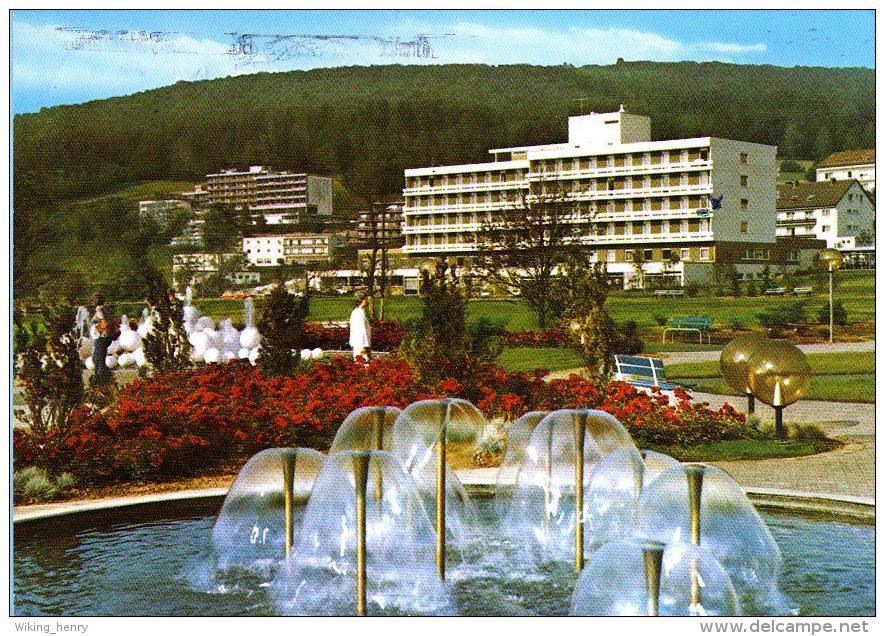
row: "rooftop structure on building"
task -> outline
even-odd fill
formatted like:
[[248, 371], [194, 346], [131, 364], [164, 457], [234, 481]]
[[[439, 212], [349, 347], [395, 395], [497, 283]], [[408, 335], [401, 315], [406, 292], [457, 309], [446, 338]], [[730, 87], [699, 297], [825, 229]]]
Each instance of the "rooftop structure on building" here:
[[813, 182], [793, 181], [778, 183], [777, 214], [777, 236], [811, 236], [825, 241], [828, 248], [854, 247], [857, 236], [864, 234], [873, 235], [875, 216], [875, 206], [868, 192], [855, 179], [845, 180]]
[[404, 253], [428, 256], [472, 255], [483, 249], [483, 229], [502, 217], [506, 210], [518, 210], [551, 196], [570, 203], [576, 218], [590, 227], [583, 239], [592, 260], [606, 263], [609, 275], [629, 287], [644, 279], [671, 277], [681, 283], [711, 280], [714, 262], [733, 263], [742, 277], [756, 277], [769, 262], [775, 241], [776, 146], [712, 137], [651, 141], [651, 118], [630, 113], [622, 106], [619, 111], [570, 117], [568, 142], [489, 150], [494, 161], [476, 164], [406, 169], [405, 174]]
[[861, 150], [850, 150], [833, 153], [826, 158], [815, 168], [817, 181], [837, 181], [855, 179], [869, 192], [875, 192], [875, 149], [863, 149]]
[[205, 187], [209, 204], [229, 205], [238, 210], [248, 209], [250, 213], [262, 215], [268, 224], [294, 223], [317, 217], [330, 217], [332, 212], [331, 178], [273, 170], [257, 164], [245, 170], [225, 169], [217, 173], [207, 175]]

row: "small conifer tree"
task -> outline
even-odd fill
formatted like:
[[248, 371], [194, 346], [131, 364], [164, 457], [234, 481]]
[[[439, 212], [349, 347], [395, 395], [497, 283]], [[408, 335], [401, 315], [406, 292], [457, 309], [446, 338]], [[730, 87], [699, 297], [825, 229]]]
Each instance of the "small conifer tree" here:
[[152, 326], [141, 342], [147, 363], [158, 372], [163, 373], [186, 369], [191, 365], [190, 357], [192, 349], [183, 322], [183, 303], [169, 289], [163, 278], [152, 280], [148, 299], [153, 309], [151, 316]]
[[52, 431], [62, 441], [69, 426], [69, 419], [73, 410], [83, 402], [85, 395], [83, 376], [83, 364], [80, 358], [75, 323], [76, 312], [72, 306], [47, 307], [44, 313], [45, 331], [27, 328], [21, 319], [17, 321], [18, 367], [18, 379], [23, 387], [27, 412], [21, 411], [18, 416], [29, 425], [29, 434], [40, 440]]
[[262, 336], [262, 342], [257, 361], [258, 365], [265, 374], [281, 376], [291, 375], [296, 368], [300, 357], [300, 351], [306, 344], [304, 324], [309, 312], [309, 296], [307, 292], [301, 298], [297, 298], [287, 290], [283, 284], [278, 284], [272, 289], [259, 319], [257, 326]]

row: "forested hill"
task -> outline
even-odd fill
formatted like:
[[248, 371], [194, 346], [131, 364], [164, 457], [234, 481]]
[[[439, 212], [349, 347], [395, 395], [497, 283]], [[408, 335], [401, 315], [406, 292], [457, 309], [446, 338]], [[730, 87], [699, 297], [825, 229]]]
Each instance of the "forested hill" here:
[[266, 73], [197, 82], [186, 82], [125, 97], [51, 108], [14, 117], [14, 167], [16, 210], [106, 191], [121, 184], [153, 179], [197, 180], [220, 167], [266, 164], [283, 169], [342, 176], [345, 187], [365, 197], [400, 191], [404, 167], [489, 160], [489, 148], [566, 141], [568, 115], [616, 110], [623, 103], [629, 112], [651, 116], [653, 139], [716, 136], [778, 145], [780, 157], [817, 160], [833, 151], [874, 146], [875, 73], [874, 69], [789, 68], [708, 63], [620, 62], [612, 66], [558, 67], [461, 65], [351, 67], [280, 73]]

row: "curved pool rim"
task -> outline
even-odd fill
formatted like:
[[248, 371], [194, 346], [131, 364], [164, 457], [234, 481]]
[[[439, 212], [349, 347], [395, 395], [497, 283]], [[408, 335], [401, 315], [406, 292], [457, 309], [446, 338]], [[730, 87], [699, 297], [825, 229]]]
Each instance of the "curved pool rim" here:
[[[135, 496], [21, 506], [13, 509], [13, 521], [15, 525], [71, 515], [86, 517], [96, 513], [119, 513], [127, 509], [137, 509], [139, 513], [164, 512], [163, 516], [174, 517], [190, 508], [215, 505], [220, 506], [227, 492], [227, 488], [206, 489], [159, 493]], [[875, 498], [867, 497], [763, 488], [744, 488], [745, 492], [752, 503], [759, 509], [778, 511], [807, 516], [821, 516], [831, 519], [855, 523], [871, 525], [875, 523]], [[493, 496], [495, 488], [495, 479], [486, 475], [474, 475], [466, 472], [458, 475], [471, 495], [482, 496]]]

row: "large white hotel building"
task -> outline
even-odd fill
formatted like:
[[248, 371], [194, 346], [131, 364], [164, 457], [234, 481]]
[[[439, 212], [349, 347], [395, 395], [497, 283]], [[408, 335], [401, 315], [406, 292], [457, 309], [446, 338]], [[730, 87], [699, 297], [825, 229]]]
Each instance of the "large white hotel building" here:
[[[591, 229], [583, 239], [592, 261], [607, 263], [607, 273], [629, 287], [655, 276], [676, 276], [680, 284], [710, 280], [715, 262], [733, 263], [742, 278], [758, 277], [775, 250], [777, 147], [711, 137], [651, 142], [651, 119], [626, 112], [622, 106], [619, 112], [569, 117], [568, 143], [489, 150], [495, 159], [488, 163], [406, 169], [403, 219], [404, 253], [420, 257], [468, 257], [482, 247], [481, 233], [503, 210], [523, 207], [534, 198], [554, 195], [572, 202]], [[641, 276], [633, 260], [644, 262]]]

